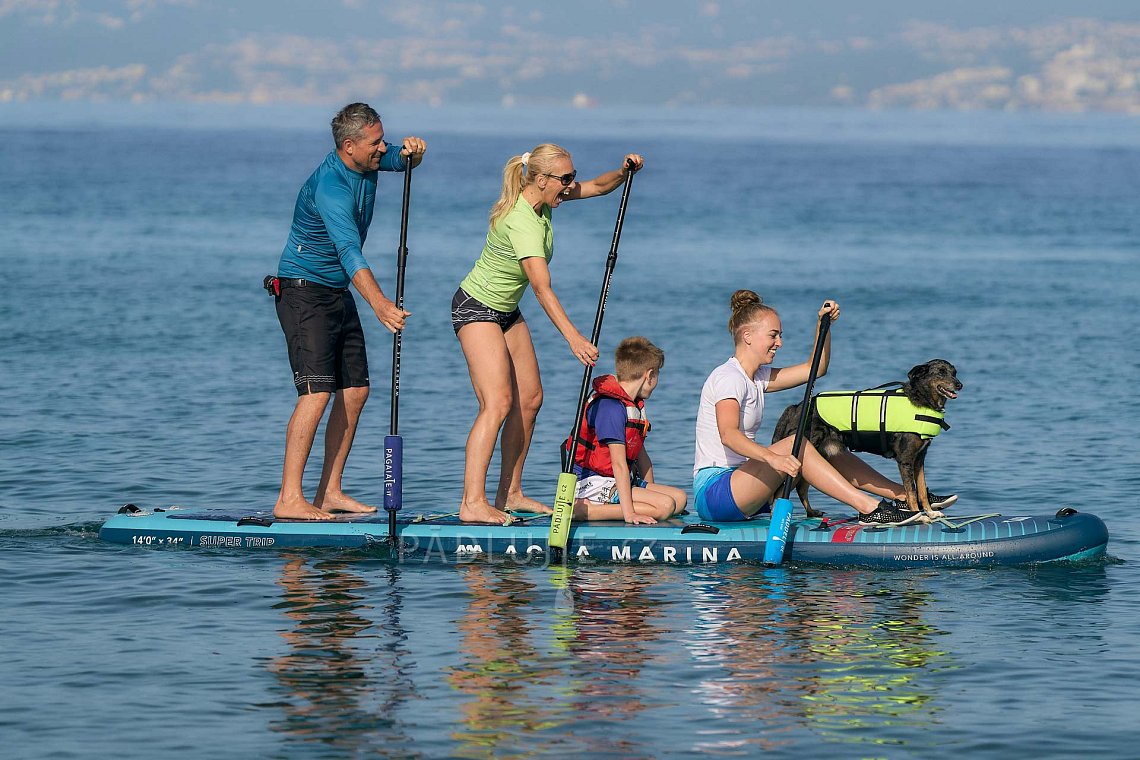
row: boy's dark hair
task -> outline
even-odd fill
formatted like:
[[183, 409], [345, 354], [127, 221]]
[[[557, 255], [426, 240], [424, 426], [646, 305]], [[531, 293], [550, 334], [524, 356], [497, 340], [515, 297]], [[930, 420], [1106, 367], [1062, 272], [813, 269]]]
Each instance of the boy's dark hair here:
[[665, 356], [663, 351], [643, 336], [634, 336], [624, 339], [615, 350], [615, 374], [619, 381], [636, 379], [648, 370], [653, 369], [659, 370], [663, 365]]

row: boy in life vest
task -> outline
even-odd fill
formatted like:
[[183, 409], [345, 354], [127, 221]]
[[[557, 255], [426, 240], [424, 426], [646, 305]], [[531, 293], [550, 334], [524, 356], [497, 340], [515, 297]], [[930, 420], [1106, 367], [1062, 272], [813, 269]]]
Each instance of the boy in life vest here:
[[645, 403], [657, 386], [664, 361], [664, 352], [644, 337], [637, 336], [624, 339], [615, 350], [615, 375], [604, 375], [593, 380], [593, 391], [587, 400], [573, 468], [579, 479], [576, 492], [574, 519], [599, 520], [622, 520], [631, 524], [650, 524], [672, 517], [684, 509], [688, 497], [682, 489], [654, 482], [652, 464], [644, 445], [650, 427], [645, 411]]

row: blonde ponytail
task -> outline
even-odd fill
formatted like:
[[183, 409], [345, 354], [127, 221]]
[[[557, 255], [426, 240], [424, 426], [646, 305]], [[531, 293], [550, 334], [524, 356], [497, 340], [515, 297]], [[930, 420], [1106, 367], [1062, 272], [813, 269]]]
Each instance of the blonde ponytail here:
[[492, 207], [489, 217], [490, 227], [494, 227], [515, 205], [524, 188], [534, 182], [534, 178], [541, 174], [547, 173], [555, 160], [562, 157], [570, 158], [570, 153], [558, 145], [547, 143], [538, 146], [528, 153], [514, 156], [508, 160], [503, 170], [503, 179], [500, 197]]

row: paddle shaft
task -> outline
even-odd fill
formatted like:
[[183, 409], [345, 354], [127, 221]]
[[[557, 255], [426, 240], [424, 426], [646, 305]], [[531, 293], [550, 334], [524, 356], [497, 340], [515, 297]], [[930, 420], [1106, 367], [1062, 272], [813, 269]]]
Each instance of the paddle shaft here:
[[[768, 565], [779, 565], [783, 561], [790, 524], [792, 506], [789, 497], [794, 478], [790, 475], [785, 478], [773, 501], [769, 527], [766, 539], [763, 560]], [[796, 433], [793, 441], [792, 456], [798, 459], [805, 436], [814, 383], [816, 379], [831, 321], [830, 315], [826, 314], [821, 316], [813, 355]]]
[[[402, 329], [395, 331], [393, 339], [390, 420], [389, 435], [385, 437], [384, 452], [384, 504], [389, 520], [389, 542], [394, 546], [398, 545], [396, 513], [402, 508], [402, 440], [398, 433], [398, 424], [402, 337]], [[408, 254], [407, 244], [412, 168], [412, 158], [409, 154], [405, 168], [397, 265], [397, 279], [394, 302], [397, 309], [403, 310], [406, 263]]]
[[[820, 317], [817, 341], [805, 389], [804, 399], [801, 407], [797, 429], [793, 442], [791, 455], [798, 459], [806, 433], [809, 416], [814, 383], [817, 377], [824, 347], [831, 323], [831, 316], [826, 314]], [[793, 477], [789, 475], [785, 479], [777, 498], [789, 498], [793, 483]]]
[[[621, 198], [611, 245], [607, 259], [604, 277], [591, 334], [591, 344], [598, 346], [605, 309], [618, 255], [618, 250], [624, 218], [634, 174], [632, 170], [627, 177]], [[589, 394], [593, 367], [587, 364], [584, 370], [574, 425], [571, 434], [571, 446], [563, 455], [563, 473], [571, 472], [578, 445], [578, 435], [584, 413], [584, 407]]]
[[[403, 309], [406, 264], [408, 255], [407, 238], [412, 170], [411, 157], [409, 156], [404, 178], [399, 244], [397, 266], [397, 279], [394, 303], [398, 309]], [[402, 338], [402, 330], [397, 330], [394, 335], [393, 342], [391, 396], [390, 435], [398, 435], [398, 411], [399, 403]]]
[[[570, 445], [562, 450], [562, 470], [557, 482], [553, 513], [551, 519], [548, 541], [553, 556], [556, 560], [568, 543], [577, 479], [573, 472], [573, 466], [578, 446], [578, 437], [590, 388], [592, 366], [587, 364], [584, 370], [574, 424], [570, 437]], [[591, 335], [591, 343], [596, 347], [599, 343], [602, 323], [612, 277], [616, 264], [621, 232], [634, 174], [631, 160], [625, 166], [630, 169], [622, 193], [616, 222]]]

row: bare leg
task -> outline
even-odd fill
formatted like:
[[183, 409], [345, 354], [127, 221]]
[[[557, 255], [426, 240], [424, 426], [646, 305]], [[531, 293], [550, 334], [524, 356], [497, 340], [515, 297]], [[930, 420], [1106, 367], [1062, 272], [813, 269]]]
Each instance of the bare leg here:
[[291, 519], [328, 520], [330, 516], [305, 499], [302, 488], [305, 464], [311, 451], [317, 429], [331, 393], [313, 393], [298, 397], [297, 404], [288, 424], [281, 491], [274, 508], [274, 515], [280, 518]]
[[496, 509], [548, 513], [552, 511], [551, 507], [522, 494], [522, 471], [529, 448], [537, 415], [543, 399], [540, 373], [529, 329], [525, 322], [520, 320], [504, 334], [510, 357], [512, 387], [515, 391], [510, 411], [504, 422], [501, 437], [501, 472], [495, 500]]
[[684, 490], [676, 487], [654, 483], [650, 483], [645, 485], [645, 490], [652, 492], [656, 492], [665, 494], [671, 498], [674, 504], [673, 510], [670, 516], [678, 514], [685, 509], [687, 502], [687, 495]]
[[464, 487], [459, 512], [461, 521], [499, 524], [510, 520], [509, 515], [492, 506], [486, 498], [486, 476], [499, 431], [510, 410], [514, 396], [509, 352], [501, 328], [495, 323], [470, 323], [460, 328], [458, 337], [467, 362], [473, 388], [479, 404], [479, 410], [468, 437], [465, 454]]
[[905, 490], [901, 484], [892, 481], [880, 473], [856, 455], [848, 451], [843, 451], [829, 459], [832, 466], [842, 474], [852, 485], [861, 490], [876, 494], [880, 496], [895, 499], [901, 499], [905, 497]]
[[321, 479], [313, 503], [325, 512], [375, 513], [376, 508], [362, 503], [342, 492], [342, 475], [354, 438], [361, 411], [369, 395], [369, 387], [343, 388], [337, 392], [326, 428], [325, 453]]
[[[675, 513], [676, 503], [673, 498], [666, 493], [635, 487], [633, 491], [633, 505], [635, 513], [652, 517], [657, 520], [669, 519]], [[623, 521], [624, 517], [620, 504], [604, 503], [579, 499], [575, 501], [574, 517], [580, 519], [607, 521]]]
[[[809, 442], [804, 441], [800, 459], [802, 466], [801, 472], [808, 483], [827, 495], [851, 506], [862, 514], [870, 513], [878, 506], [878, 500], [856, 488], [822, 457]], [[731, 474], [730, 486], [734, 499], [744, 513], [749, 515], [754, 514], [769, 501], [784, 480], [784, 476], [760, 460], [748, 460]], [[768, 447], [779, 454], [790, 454], [793, 440], [790, 436]]]

